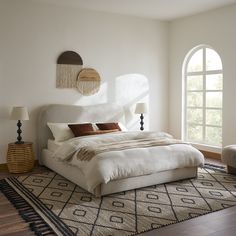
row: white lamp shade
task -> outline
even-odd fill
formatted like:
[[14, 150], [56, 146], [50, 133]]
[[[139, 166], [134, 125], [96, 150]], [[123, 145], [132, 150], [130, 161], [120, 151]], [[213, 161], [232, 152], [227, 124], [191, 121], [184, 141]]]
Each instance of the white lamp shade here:
[[147, 113], [147, 104], [145, 103], [137, 103], [136, 106], [135, 110], [135, 114], [142, 114]]
[[28, 112], [26, 107], [13, 107], [11, 114], [11, 119], [14, 120], [29, 120], [29, 117]]

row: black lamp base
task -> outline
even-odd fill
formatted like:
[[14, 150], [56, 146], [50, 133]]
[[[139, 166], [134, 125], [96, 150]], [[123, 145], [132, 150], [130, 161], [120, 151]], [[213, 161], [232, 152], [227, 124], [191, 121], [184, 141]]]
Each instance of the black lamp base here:
[[18, 120], [17, 124], [18, 130], [17, 131], [18, 135], [17, 140], [19, 140], [14, 143], [17, 144], [23, 144], [24, 142], [23, 140], [22, 142], [21, 132], [22, 134], [21, 128], [22, 124], [20, 120]]
[[140, 125], [140, 130], [143, 131], [144, 129], [144, 121], [143, 123], [144, 117], [142, 113], [140, 116], [140, 121], [141, 119], [140, 123], [141, 127]]

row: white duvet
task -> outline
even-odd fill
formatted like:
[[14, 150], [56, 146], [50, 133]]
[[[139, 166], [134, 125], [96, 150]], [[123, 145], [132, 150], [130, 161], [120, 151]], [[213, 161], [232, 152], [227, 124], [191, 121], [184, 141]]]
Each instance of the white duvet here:
[[179, 168], [199, 166], [203, 166], [204, 162], [204, 156], [196, 149], [188, 144], [175, 144], [164, 146], [157, 146], [145, 148], [138, 148], [119, 151], [113, 151], [101, 153], [97, 155], [90, 161], [81, 161], [77, 159], [77, 152], [81, 147], [89, 145], [96, 145], [102, 143], [113, 142], [133, 139], [156, 138], [171, 138], [171, 136], [165, 133], [149, 132], [120, 132], [80, 137], [69, 140], [60, 146], [54, 153], [54, 157], [78, 167], [82, 171], [85, 176], [89, 191], [93, 191], [100, 183], [107, 183], [110, 181], [134, 176], [138, 176], [152, 174], [156, 172]]

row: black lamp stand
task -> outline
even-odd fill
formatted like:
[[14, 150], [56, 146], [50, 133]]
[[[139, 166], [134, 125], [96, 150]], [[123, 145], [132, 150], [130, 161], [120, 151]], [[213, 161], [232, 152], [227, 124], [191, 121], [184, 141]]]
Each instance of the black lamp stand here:
[[17, 131], [18, 135], [17, 140], [19, 140], [14, 143], [16, 144], [22, 144], [25, 142], [22, 141], [21, 132], [22, 134], [21, 128], [22, 124], [20, 120], [18, 120], [17, 124], [18, 130]]
[[143, 123], [144, 117], [142, 113], [141, 112], [140, 118], [141, 122], [140, 120], [140, 126], [141, 124], [140, 129], [142, 132], [144, 129], [144, 121]]

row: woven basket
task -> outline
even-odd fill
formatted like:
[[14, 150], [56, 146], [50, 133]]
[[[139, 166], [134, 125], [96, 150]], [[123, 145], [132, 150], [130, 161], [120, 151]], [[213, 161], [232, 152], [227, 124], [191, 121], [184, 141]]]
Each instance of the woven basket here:
[[12, 143], [8, 144], [7, 161], [7, 165], [10, 173], [24, 173], [29, 171], [33, 169], [34, 163], [34, 157], [33, 148], [33, 144], [29, 142], [26, 142], [22, 144], [18, 144]]

